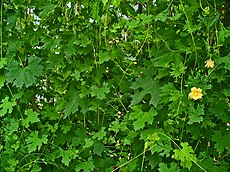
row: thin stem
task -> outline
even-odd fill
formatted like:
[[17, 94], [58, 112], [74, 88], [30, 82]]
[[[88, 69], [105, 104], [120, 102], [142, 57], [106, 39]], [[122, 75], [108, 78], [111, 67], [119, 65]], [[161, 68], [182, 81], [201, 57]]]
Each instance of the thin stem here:
[[[204, 7], [203, 9], [201, 0], [199, 0], [200, 6], [203, 11], [204, 9]], [[216, 0], [214, 0], [214, 1], [215, 1]]]
[[[125, 76], [130, 67], [132, 66], [133, 62], [130, 62], [130, 63], [126, 70], [125, 71], [121, 68], [123, 70], [123, 74], [121, 79], [119, 83], [116, 87], [115, 89], [118, 88], [118, 87], [121, 83]], [[143, 48], [146, 42], [149, 35], [149, 33], [147, 33], [144, 41], [140, 48], [137, 52], [134, 58], [135, 60]]]
[[[8, 84], [6, 84], [9, 91], [13, 99], [14, 98], [15, 98], [13, 93], [12, 92], [12, 91]], [[20, 109], [18, 105], [16, 103], [17, 108], [22, 119], [24, 119]]]
[[[143, 155], [148, 151], [156, 145], [154, 143], [154, 145], [150, 147], [147, 149], [147, 148], [141, 153], [132, 159], [124, 163], [112, 171], [113, 172], [117, 171], [118, 170], [122, 167], [126, 165], [132, 161]], [[169, 139], [171, 141], [172, 141], [175, 146], [180, 150], [181, 150], [181, 148], [172, 138], [165, 134], [160, 132], [155, 132], [162, 135]], [[202, 171], [207, 172], [207, 171], [194, 160], [191, 158], [186, 154], [185, 154], [182, 152], [184, 155], [185, 156], [189, 159], [201, 169]]]
[[115, 172], [121, 168], [122, 167], [136, 159], [144, 154], [146, 154], [144, 153], [150, 150], [150, 149], [151, 148], [147, 149], [140, 154], [135, 157], [132, 159], [124, 163], [112, 171]]
[[[180, 144], [182, 141], [183, 135], [185, 123], [187, 116], [187, 114], [185, 114], [185, 115], [182, 127], [181, 135], [180, 140]], [[183, 91], [183, 75], [182, 73], [181, 80], [181, 89], [180, 87], [181, 90], [180, 91], [182, 95]], [[180, 101], [178, 107], [179, 108], [180, 108], [180, 106], [182, 102], [181, 103], [181, 98], [180, 96]], [[179, 109], [178, 110], [177, 114], [178, 112], [179, 114]]]
[[188, 24], [188, 31], [191, 36], [192, 40], [195, 53], [195, 59], [194, 70], [196, 67], [198, 56], [196, 49], [196, 46], [194, 37], [192, 32], [191, 27], [188, 16], [183, 5], [183, 4], [182, 0], [180, 0], [181, 6], [183, 10], [185, 16]]
[[[164, 136], [173, 142], [176, 147], [180, 150], [181, 150], [180, 146], [171, 138], [167, 135], [163, 133], [159, 132], [156, 132]], [[206, 170], [195, 161], [186, 154], [183, 155], [186, 156], [188, 158], [194, 163], [202, 170], [205, 172], [208, 172]]]
[[144, 162], [146, 149], [145, 145], [144, 145], [143, 158], [142, 158], [141, 171], [142, 172], [144, 167]]

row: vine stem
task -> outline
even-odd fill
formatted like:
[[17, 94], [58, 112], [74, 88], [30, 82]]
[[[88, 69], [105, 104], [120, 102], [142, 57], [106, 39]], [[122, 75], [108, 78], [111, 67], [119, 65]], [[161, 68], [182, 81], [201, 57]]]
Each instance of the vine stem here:
[[144, 154], [148, 151], [151, 150], [149, 149], [151, 148], [147, 149], [132, 159], [124, 163], [112, 171], [112, 172], [116, 172], [118, 170], [122, 167], [126, 165], [136, 159]]
[[[15, 99], [15, 97], [9, 85], [10, 84], [6, 84], [9, 91], [13, 99], [14, 97]], [[19, 106], [17, 105], [19, 104], [16, 104], [17, 108], [22, 119], [24, 119], [21, 111]]]
[[[156, 132], [164, 136], [170, 140], [171, 141], [172, 141], [175, 146], [180, 150], [181, 150], [180, 146], [171, 138], [167, 135], [163, 133], [159, 132]], [[202, 171], [207, 172], [206, 170], [195, 161], [186, 154], [183, 155], [190, 159], [193, 163], [197, 165]]]
[[196, 48], [195, 40], [193, 34], [191, 30], [191, 27], [188, 16], [183, 5], [183, 4], [182, 0], [180, 0], [181, 6], [187, 21], [188, 25], [188, 31], [191, 36], [194, 48], [195, 54], [195, 59], [194, 70], [196, 67], [198, 56]]
[[[134, 58], [135, 60], [137, 57], [140, 53], [144, 46], [147, 41], [149, 34], [149, 30], [146, 35], [145, 39], [140, 48], [137, 52]], [[119, 83], [116, 87], [115, 89], [118, 88], [118, 87], [121, 83], [127, 73], [127, 72], [133, 63], [133, 61], [131, 62], [130, 63], [126, 70], [125, 71], [121, 68], [123, 72], [122, 78], [121, 78]]]
[[[118, 170], [122, 167], [126, 165], [139, 157], [143, 155], [154, 147], [155, 145], [152, 146], [147, 149], [144, 149], [144, 151], [132, 159], [124, 163], [112, 171], [112, 172], [116, 172]], [[172, 138], [165, 134], [161, 132], [155, 132], [164, 136], [171, 141], [172, 141], [175, 146], [180, 150], [181, 150], [181, 148]], [[186, 154], [185, 154], [182, 152], [184, 156], [185, 156], [189, 159], [201, 169], [202, 171], [207, 172], [204, 168], [191, 158]]]

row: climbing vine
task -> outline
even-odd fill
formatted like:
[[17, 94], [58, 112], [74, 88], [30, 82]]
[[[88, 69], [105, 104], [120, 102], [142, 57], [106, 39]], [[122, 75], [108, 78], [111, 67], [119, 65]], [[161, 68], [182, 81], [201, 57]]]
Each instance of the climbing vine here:
[[206, 1], [198, 0], [157, 0], [153, 1], [145, 0], [105, 0], [99, 1], [73, 0], [1, 0], [1, 42], [0, 73], [0, 171], [12, 172], [17, 171], [30, 171], [34, 172], [45, 171], [64, 171], [89, 172], [93, 171], [118, 172], [139, 171], [182, 172], [187, 171], [226, 172], [230, 170], [229, 160], [230, 130], [230, 56], [229, 52], [230, 42], [230, 5], [228, 1], [220, 0], [210, 0]]

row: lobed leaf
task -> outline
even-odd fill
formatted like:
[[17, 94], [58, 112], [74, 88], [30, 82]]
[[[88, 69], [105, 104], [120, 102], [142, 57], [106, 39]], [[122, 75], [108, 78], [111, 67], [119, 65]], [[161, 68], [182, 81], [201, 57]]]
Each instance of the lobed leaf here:
[[24, 67], [16, 61], [11, 62], [7, 67], [8, 72], [6, 75], [6, 79], [8, 83], [12, 83], [16, 86], [20, 88], [22, 88], [22, 87], [24, 84], [26, 88], [30, 86], [35, 83], [37, 78], [42, 75], [43, 66], [39, 65], [39, 63], [41, 60], [40, 58], [33, 56], [35, 57], [30, 57], [28, 61], [28, 65]]

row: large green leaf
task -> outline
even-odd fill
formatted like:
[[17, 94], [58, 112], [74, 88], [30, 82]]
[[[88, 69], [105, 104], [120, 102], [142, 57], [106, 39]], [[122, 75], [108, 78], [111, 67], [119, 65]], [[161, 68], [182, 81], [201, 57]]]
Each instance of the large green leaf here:
[[86, 109], [86, 103], [82, 97], [81, 99], [78, 92], [75, 88], [71, 88], [69, 92], [67, 93], [67, 97], [64, 110], [65, 116], [70, 116], [68, 115], [73, 114], [78, 111], [80, 106], [81, 106], [83, 111], [84, 110]]
[[155, 81], [150, 77], [147, 77], [143, 78], [139, 78], [132, 84], [131, 88], [134, 90], [139, 90], [137, 89], [141, 88], [141, 91], [136, 91], [134, 95], [131, 97], [133, 98], [131, 102], [131, 106], [134, 105], [138, 104], [145, 96], [145, 95], [150, 94], [151, 96], [151, 100], [150, 98], [149, 104], [151, 104], [157, 107], [157, 105], [160, 100], [160, 88], [157, 82]]
[[6, 75], [7, 81], [8, 83], [12, 83], [16, 86], [20, 88], [22, 88], [23, 85], [25, 85], [25, 87], [29, 87], [30, 86], [36, 82], [36, 78], [42, 75], [43, 66], [38, 64], [41, 60], [40, 58], [33, 56], [35, 57], [30, 57], [28, 61], [28, 65], [26, 66], [21, 66], [23, 65], [16, 61], [14, 61], [7, 66], [8, 73]]

